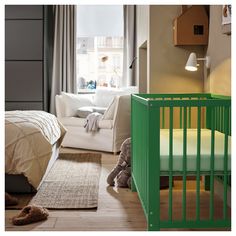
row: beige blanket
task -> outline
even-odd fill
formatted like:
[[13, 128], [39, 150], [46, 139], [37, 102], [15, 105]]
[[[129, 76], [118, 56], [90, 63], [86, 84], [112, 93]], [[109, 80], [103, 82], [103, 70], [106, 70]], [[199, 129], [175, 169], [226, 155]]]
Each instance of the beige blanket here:
[[60, 145], [65, 134], [66, 130], [57, 119], [54, 115], [41, 111], [10, 111], [5, 113], [5, 172], [8, 174], [23, 174], [28, 180], [28, 181], [36, 190], [45, 172], [52, 153], [52, 146], [56, 143]]

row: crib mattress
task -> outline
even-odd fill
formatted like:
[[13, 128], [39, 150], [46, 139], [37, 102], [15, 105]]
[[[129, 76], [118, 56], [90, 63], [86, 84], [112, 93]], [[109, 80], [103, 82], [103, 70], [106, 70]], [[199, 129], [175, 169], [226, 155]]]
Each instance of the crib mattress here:
[[[183, 171], [183, 129], [173, 129], [173, 171]], [[201, 129], [201, 151], [200, 160], [201, 158], [200, 168], [201, 172], [210, 171], [211, 145], [211, 130], [205, 129]], [[187, 171], [196, 171], [197, 167], [197, 129], [187, 129]], [[160, 167], [161, 171], [169, 171], [169, 129], [161, 129], [160, 136], [160, 155], [161, 153], [160, 162]], [[223, 134], [215, 130], [215, 140], [214, 171], [224, 171], [224, 134]], [[229, 135], [228, 140], [228, 170], [231, 170], [231, 138]]]

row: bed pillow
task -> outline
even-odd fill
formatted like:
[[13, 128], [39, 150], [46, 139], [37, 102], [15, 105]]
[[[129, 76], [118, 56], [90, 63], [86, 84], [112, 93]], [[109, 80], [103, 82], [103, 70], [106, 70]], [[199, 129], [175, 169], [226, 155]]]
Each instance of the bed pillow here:
[[88, 106], [84, 107], [80, 107], [77, 111], [77, 116], [81, 118], [85, 118], [90, 114], [94, 112], [97, 112], [101, 114], [105, 114], [104, 113], [107, 109], [108, 108], [98, 107], [91, 106]]
[[61, 94], [65, 104], [65, 116], [69, 117], [74, 116], [76, 116], [78, 108], [88, 106], [93, 106], [91, 95], [85, 94], [74, 94], [62, 92]]

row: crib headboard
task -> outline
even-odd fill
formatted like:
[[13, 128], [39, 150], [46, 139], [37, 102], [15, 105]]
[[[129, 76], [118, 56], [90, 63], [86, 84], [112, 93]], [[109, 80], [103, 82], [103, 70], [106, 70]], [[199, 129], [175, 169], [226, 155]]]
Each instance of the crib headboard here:
[[[201, 107], [201, 127], [211, 129], [212, 127], [212, 116], [214, 116], [214, 129], [220, 132], [225, 133], [227, 128], [227, 134], [231, 136], [231, 103], [231, 96], [226, 96], [207, 93], [195, 93], [193, 94], [138, 94], [139, 98], [142, 98], [146, 101], [151, 101], [153, 106], [155, 106], [155, 101], [158, 101], [158, 105], [161, 106], [160, 113], [160, 124], [162, 129], [169, 128], [169, 118], [170, 120], [169, 108], [173, 107], [174, 120], [173, 121], [173, 127], [182, 129], [184, 125], [184, 107], [187, 107], [187, 117], [186, 124], [187, 128], [197, 128], [197, 119], [198, 107]], [[228, 118], [227, 127], [226, 126], [226, 115]]]

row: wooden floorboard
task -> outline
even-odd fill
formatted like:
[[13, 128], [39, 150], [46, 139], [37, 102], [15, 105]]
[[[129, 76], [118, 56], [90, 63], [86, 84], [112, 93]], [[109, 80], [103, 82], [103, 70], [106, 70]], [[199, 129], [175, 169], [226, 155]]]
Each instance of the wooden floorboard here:
[[[100, 179], [99, 192], [98, 206], [97, 210], [50, 210], [50, 215], [48, 220], [24, 226], [15, 226], [11, 224], [11, 218], [19, 212], [19, 210], [5, 210], [5, 231], [27, 231], [31, 230], [36, 231], [146, 231], [146, 220], [137, 193], [132, 193], [129, 189], [112, 187], [108, 186], [106, 182], [106, 177], [117, 162], [117, 156], [109, 153], [102, 153], [102, 170]], [[176, 191], [174, 194], [174, 208], [173, 215], [176, 219], [181, 218], [181, 205], [182, 197], [181, 192]], [[207, 217], [209, 212], [205, 209], [209, 202], [209, 194], [203, 190], [201, 192], [201, 217]], [[166, 218], [168, 210], [168, 191], [162, 191], [161, 206], [162, 218]], [[194, 191], [190, 191], [190, 200], [188, 203], [188, 215], [190, 218], [195, 216], [195, 201]], [[219, 198], [215, 197], [216, 217], [221, 216], [222, 210], [222, 203]], [[63, 152], [92, 152], [90, 151], [65, 148], [60, 151]], [[176, 189], [180, 188], [181, 184], [180, 182], [176, 182], [175, 187]], [[194, 188], [194, 182], [189, 184], [188, 188]], [[184, 229], [188, 231], [193, 229]], [[170, 229], [173, 230], [181, 230], [179, 229]], [[212, 230], [220, 230], [218, 229], [209, 229]]]

